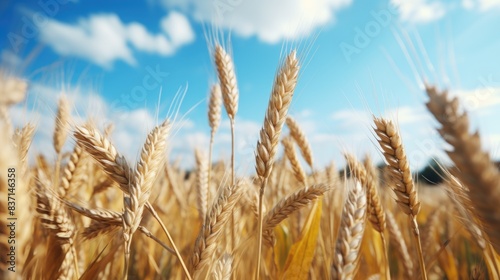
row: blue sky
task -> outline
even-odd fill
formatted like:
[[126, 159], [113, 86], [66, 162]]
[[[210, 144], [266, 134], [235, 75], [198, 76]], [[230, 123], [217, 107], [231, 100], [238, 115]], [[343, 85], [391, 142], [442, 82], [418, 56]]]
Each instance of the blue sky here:
[[[25, 77], [30, 83], [27, 101], [11, 109], [11, 116], [15, 125], [19, 126], [28, 121], [36, 122], [39, 128], [34, 146], [35, 151], [53, 156], [51, 141], [57, 98], [64, 92], [72, 102], [74, 121], [78, 123], [91, 116], [100, 124], [115, 123], [113, 140], [121, 151], [130, 158], [136, 157], [147, 132], [157, 121], [178, 111], [175, 133], [171, 137], [171, 158], [180, 160], [183, 166], [189, 166], [194, 162], [193, 147], [207, 148], [209, 133], [207, 117], [207, 98], [210, 85], [217, 81], [206, 38], [216, 30], [221, 31], [230, 41], [240, 90], [239, 109], [237, 116], [237, 160], [239, 172], [253, 171], [253, 152], [264, 115], [277, 66], [285, 53], [297, 47], [302, 66], [299, 80], [290, 112], [303, 127], [312, 143], [317, 165], [321, 166], [333, 160], [342, 165], [342, 151], [349, 151], [359, 156], [370, 153], [380, 160], [371, 130], [371, 113], [388, 117], [398, 122], [412, 165], [417, 169], [423, 166], [430, 157], [443, 157], [442, 150], [445, 146], [433, 130], [436, 124], [424, 109], [426, 98], [421, 86], [423, 79], [447, 89], [462, 99], [464, 106], [470, 113], [474, 127], [481, 131], [485, 147], [497, 158], [499, 153], [500, 129], [498, 125], [500, 102], [500, 0], [433, 1], [429, 0], [407, 1], [398, 0], [380, 1], [335, 0], [307, 1], [188, 0], [108, 1], [85, 1], [49, 0], [45, 1], [4, 1], [0, 6], [0, 61], [10, 74]], [[227, 117], [224, 112], [216, 143], [216, 158], [228, 158], [230, 137]], [[181, 103], [175, 101], [176, 92], [184, 97]]]

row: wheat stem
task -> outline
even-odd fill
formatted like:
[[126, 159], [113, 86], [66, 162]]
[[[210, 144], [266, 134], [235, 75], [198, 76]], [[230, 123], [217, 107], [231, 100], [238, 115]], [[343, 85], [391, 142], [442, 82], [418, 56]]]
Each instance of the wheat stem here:
[[258, 254], [256, 272], [256, 279], [259, 280], [260, 275], [261, 257], [262, 245], [263, 223], [263, 197], [265, 188], [267, 184], [267, 178], [265, 178], [262, 182], [259, 192], [258, 209], [258, 251], [257, 249]]

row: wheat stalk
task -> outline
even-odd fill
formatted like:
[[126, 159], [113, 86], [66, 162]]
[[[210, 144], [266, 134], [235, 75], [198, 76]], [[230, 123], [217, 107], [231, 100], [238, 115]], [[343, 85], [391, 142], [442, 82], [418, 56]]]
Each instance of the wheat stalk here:
[[167, 120], [160, 125], [154, 128], [148, 135], [145, 143], [142, 149], [141, 155], [134, 174], [133, 180], [130, 181], [128, 187], [129, 191], [129, 195], [124, 195], [124, 199], [123, 228], [123, 235], [125, 243], [125, 280], [127, 277], [127, 273], [129, 265], [130, 248], [132, 237], [141, 222], [145, 205], [149, 198], [153, 184], [158, 174], [159, 170], [162, 170], [164, 162], [166, 149], [166, 139], [168, 135], [171, 123]]
[[[234, 65], [231, 57], [218, 43], [215, 48], [215, 62], [218, 74], [223, 100], [224, 105], [230, 121], [231, 131], [231, 184], [235, 185], [235, 116], [238, 109], [238, 102], [239, 96], [235, 72]], [[231, 218], [231, 247], [235, 248], [235, 234], [234, 229], [235, 225], [234, 216], [232, 213]]]
[[416, 217], [420, 210], [421, 205], [413, 181], [411, 173], [401, 138], [394, 124], [390, 121], [380, 118], [374, 117], [375, 128], [375, 132], [379, 138], [378, 141], [383, 152], [388, 167], [390, 179], [390, 183], [396, 196], [396, 201], [400, 209], [410, 218], [410, 222], [415, 240], [419, 257], [419, 261], [422, 277], [425, 280], [427, 279], [427, 275], [422, 250], [419, 230]]
[[482, 249], [485, 259], [488, 264], [488, 268], [496, 277], [500, 274], [500, 270], [496, 261], [495, 253], [491, 243], [488, 239], [487, 235], [484, 231], [483, 226], [475, 211], [474, 207], [470, 199], [469, 194], [470, 190], [461, 183], [460, 180], [447, 171], [445, 169], [445, 172], [448, 178], [448, 182], [446, 185], [446, 190], [459, 215], [459, 221], [467, 230], [470, 233], [478, 247]]
[[447, 152], [448, 155], [455, 164], [458, 169], [455, 175], [466, 185], [470, 188], [470, 199], [477, 213], [480, 217], [484, 224], [484, 229], [492, 243], [496, 251], [500, 253], [500, 231], [498, 226], [500, 223], [500, 211], [497, 206], [500, 201], [500, 173], [498, 169], [492, 162], [488, 154], [482, 151], [480, 136], [478, 132], [473, 134], [469, 133], [469, 120], [466, 112], [459, 112], [459, 102], [458, 98], [449, 99], [447, 91], [439, 92], [435, 87], [427, 86], [426, 90], [430, 100], [426, 104], [428, 109], [442, 126], [438, 131], [444, 140], [452, 146], [453, 150]]
[[265, 188], [272, 169], [280, 135], [293, 95], [297, 81], [299, 68], [296, 52], [292, 51], [285, 60], [276, 76], [265, 117], [263, 126], [260, 132], [260, 137], [256, 149], [256, 172], [261, 184], [259, 195], [259, 221], [257, 258], [258, 258], [256, 270], [256, 278], [259, 279], [261, 258], [262, 242], [262, 202]]

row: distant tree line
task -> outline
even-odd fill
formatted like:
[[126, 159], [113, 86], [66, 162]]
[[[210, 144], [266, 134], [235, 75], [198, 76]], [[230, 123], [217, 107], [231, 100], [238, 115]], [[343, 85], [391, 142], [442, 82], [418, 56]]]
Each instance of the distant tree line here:
[[[441, 184], [444, 180], [446, 176], [444, 170], [443, 172], [443, 167], [448, 169], [453, 168], [433, 159], [431, 159], [425, 167], [418, 171], [414, 173], [414, 177], [417, 182], [421, 184], [432, 185], [437, 185]], [[386, 168], [386, 164], [382, 162], [376, 166], [379, 171], [383, 171], [384, 168]], [[500, 161], [495, 162], [496, 166], [500, 169]], [[340, 176], [344, 176], [344, 170], [340, 170]], [[351, 175], [348, 169], [347, 176], [350, 177]], [[381, 177], [382, 183], [384, 178]]]

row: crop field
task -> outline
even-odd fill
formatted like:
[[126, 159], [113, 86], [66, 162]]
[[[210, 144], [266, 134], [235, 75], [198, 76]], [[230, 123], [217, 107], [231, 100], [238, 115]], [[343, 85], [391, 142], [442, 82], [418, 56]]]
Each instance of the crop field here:
[[[139, 156], [136, 161], [127, 160], [111, 140], [112, 126], [103, 127], [94, 119], [79, 124], [71, 118], [71, 107], [64, 96], [59, 99], [53, 134], [54, 161], [31, 150], [34, 132], [43, 128], [42, 124], [26, 123], [21, 127], [14, 127], [9, 117], [8, 108], [24, 99], [28, 82], [3, 73], [0, 82], [0, 198], [0, 278], [5, 279], [500, 279], [500, 172], [481, 144], [481, 135], [471, 130], [468, 115], [457, 98], [430, 84], [426, 85], [427, 108], [437, 121], [431, 124], [448, 145], [446, 152], [453, 165], [440, 167], [443, 183], [433, 188], [415, 181], [397, 122], [374, 114], [366, 142], [376, 143], [385, 161], [384, 165], [376, 165], [370, 156], [360, 158], [344, 151], [346, 166], [317, 167], [307, 134], [288, 113], [303, 62], [294, 50], [288, 52], [278, 65], [268, 103], [260, 106], [267, 108], [252, 159], [235, 158], [235, 142], [225, 148], [228, 158], [217, 161], [212, 160], [213, 146], [223, 113], [228, 115], [233, 136], [237, 122], [239, 91], [231, 52], [215, 42], [211, 53], [218, 82], [212, 86], [206, 114], [211, 133], [209, 146], [191, 151], [197, 163], [193, 171], [169, 160], [167, 155], [173, 124], [173, 119], [158, 120], [159, 124], [150, 131], [142, 147], [136, 147]], [[235, 163], [252, 160], [256, 170], [246, 177], [235, 173]], [[62, 147], [69, 142], [72, 152], [63, 152]]]

